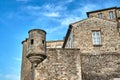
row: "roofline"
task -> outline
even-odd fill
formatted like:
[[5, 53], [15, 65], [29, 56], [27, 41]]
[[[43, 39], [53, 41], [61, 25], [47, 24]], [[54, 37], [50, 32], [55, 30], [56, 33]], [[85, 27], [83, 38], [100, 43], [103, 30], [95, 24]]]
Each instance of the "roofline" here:
[[45, 33], [46, 35], [46, 31], [41, 29], [32, 29], [27, 32], [29, 33], [33, 31], [41, 31]]
[[87, 18], [80, 20], [70, 24], [70, 25], [74, 25], [75, 24], [83, 21], [89, 19]]
[[63, 42], [65, 40], [51, 40], [49, 41], [45, 41], [48, 42]]
[[28, 38], [27, 38], [20, 43], [23, 44], [25, 42], [27, 42]]
[[74, 24], [84, 21], [88, 19], [94, 18], [107, 21], [114, 23], [117, 23], [109, 20], [108, 20], [95, 17], [89, 17], [91, 18], [87, 18], [76, 22], [69, 24], [73, 26], [74, 26]]
[[67, 41], [71, 31], [72, 27], [72, 25], [70, 24], [65, 37], [64, 40], [64, 42], [62, 48], [64, 48], [66, 44], [66, 40]]
[[78, 48], [47, 48], [47, 50], [81, 50]]
[[[82, 20], [81, 20], [70, 24], [66, 34], [62, 48], [65, 48], [66, 42], [67, 41], [71, 31], [73, 26], [74, 26], [74, 24], [84, 21], [88, 19], [90, 19], [91, 18], [87, 18]], [[113, 22], [108, 20], [102, 19], [95, 17], [90, 17], [92, 18], [96, 18], [97, 19], [106, 21], [114, 23], [115, 23], [117, 22]]]
[[89, 14], [92, 13], [93, 13], [106, 10], [113, 9], [120, 9], [120, 7], [111, 7], [109, 8], [101, 9], [88, 12], [86, 12], [88, 17], [89, 17]]

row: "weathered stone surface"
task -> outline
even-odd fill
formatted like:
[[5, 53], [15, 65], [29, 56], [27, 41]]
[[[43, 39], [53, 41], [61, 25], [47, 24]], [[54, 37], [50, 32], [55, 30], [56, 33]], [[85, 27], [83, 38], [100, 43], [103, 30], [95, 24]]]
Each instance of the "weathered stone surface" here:
[[46, 47], [49, 48], [62, 48], [63, 42], [65, 41], [61, 40], [56, 40], [54, 41], [47, 41], [46, 43]]
[[41, 54], [45, 54], [46, 46], [46, 32], [44, 30], [38, 29], [33, 29], [29, 31], [28, 45], [28, 55], [30, 53], [37, 54], [37, 53]]
[[[32, 29], [32, 32], [30, 34], [29, 38], [24, 41], [23, 42], [23, 50], [21, 74], [21, 80], [30, 80], [31, 74], [31, 65], [27, 58], [26, 59], [27, 54], [31, 53], [32, 54], [37, 53], [34, 55], [42, 54], [43, 52], [45, 57], [46, 56], [48, 57], [40, 62], [35, 68], [34, 73], [35, 71], [35, 80], [113, 80], [113, 78], [120, 78], [120, 33], [118, 29], [118, 23], [116, 22], [120, 22], [120, 18], [118, 19], [108, 20], [108, 14], [109, 10], [107, 9], [106, 13], [104, 12], [103, 12], [105, 15], [103, 19], [96, 18], [98, 14], [98, 12], [90, 14], [88, 19], [83, 20], [70, 24], [70, 28], [68, 30], [68, 34], [67, 34], [64, 42], [48, 42], [46, 47], [51, 47], [46, 50], [45, 37], [45, 31], [42, 31], [42, 33], [35, 29], [35, 33]], [[93, 44], [92, 37], [92, 32], [93, 30], [98, 31], [96, 30], [100, 31], [101, 44], [96, 46]], [[33, 56], [33, 60], [35, 59], [34, 63], [35, 62], [40, 60], [37, 59], [41, 58], [38, 56]], [[62, 45], [62, 43], [63, 43], [64, 47], [60, 49], [60, 47], [58, 50], [57, 46]], [[30, 43], [33, 38], [35, 41], [34, 45]], [[119, 16], [118, 13], [117, 11], [117, 16]], [[113, 11], [115, 11], [114, 8]], [[115, 12], [114, 15], [116, 15]]]
[[27, 43], [28, 39], [27, 38], [24, 42], [23, 40], [23, 50], [22, 54], [23, 52], [22, 56], [22, 60], [21, 73], [21, 80], [30, 80], [30, 77], [31, 65], [28, 59], [26, 58], [27, 54], [28, 46], [28, 41]]
[[120, 77], [120, 53], [106, 53], [94, 55], [92, 54], [87, 53], [85, 54], [81, 54], [81, 58], [82, 72], [82, 80], [113, 80], [113, 78], [116, 78]]
[[38, 73], [37, 71], [38, 75], [38, 80], [81, 80], [81, 72], [80, 59], [79, 50], [75, 49], [48, 49], [47, 52], [47, 59], [42, 62], [37, 69]]
[[[117, 23], [109, 21], [103, 20], [98, 18], [92, 17], [74, 24], [72, 24], [73, 28], [73, 42], [74, 48], [80, 48], [81, 52], [86, 53], [86, 52], [97, 53], [95, 54], [102, 52], [100, 53], [105, 52], [119, 52], [120, 50], [120, 38], [119, 33], [117, 29]], [[99, 30], [101, 34], [101, 45], [99, 46], [95, 46], [93, 45], [92, 36], [92, 31], [95, 30]]]
[[[104, 10], [99, 10], [91, 12], [88, 12], [88, 17], [98, 17], [96, 18], [100, 17], [97, 15], [101, 13], [102, 15], [102, 19], [116, 22], [120, 16], [119, 10], [120, 10], [119, 8], [115, 7], [111, 8], [109, 8], [105, 10], [103, 9]], [[113, 12], [113, 19], [110, 19], [110, 12]]]

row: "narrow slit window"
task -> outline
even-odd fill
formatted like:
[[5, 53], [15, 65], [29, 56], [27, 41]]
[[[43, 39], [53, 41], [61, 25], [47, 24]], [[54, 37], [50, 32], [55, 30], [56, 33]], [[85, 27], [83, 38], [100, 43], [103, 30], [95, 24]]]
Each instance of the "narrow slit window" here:
[[44, 44], [44, 40], [42, 40], [42, 44]]
[[34, 40], [32, 38], [31, 40], [31, 45], [33, 45], [34, 44]]

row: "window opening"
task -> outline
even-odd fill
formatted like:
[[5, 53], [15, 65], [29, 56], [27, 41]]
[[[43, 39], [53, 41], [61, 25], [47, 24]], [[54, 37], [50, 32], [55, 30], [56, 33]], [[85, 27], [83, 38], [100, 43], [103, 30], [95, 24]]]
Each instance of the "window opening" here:
[[44, 40], [42, 40], [42, 44], [44, 44]]
[[100, 31], [92, 31], [92, 36], [93, 44], [96, 45], [101, 45], [101, 36], [100, 38], [101, 34], [100, 36]]
[[31, 40], [31, 45], [33, 45], [34, 44], [34, 40], [32, 38]]
[[114, 17], [113, 11], [110, 11], [109, 14], [109, 18], [111, 19], [115, 18]]
[[103, 18], [103, 14], [101, 13], [99, 13], [98, 16], [98, 18]]

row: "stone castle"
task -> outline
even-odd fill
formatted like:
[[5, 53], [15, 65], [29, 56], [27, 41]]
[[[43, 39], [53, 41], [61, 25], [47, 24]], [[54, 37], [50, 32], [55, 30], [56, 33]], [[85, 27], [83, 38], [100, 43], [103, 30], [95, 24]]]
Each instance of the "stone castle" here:
[[87, 13], [88, 18], [80, 21], [76, 22], [70, 24], [65, 37], [64, 40], [52, 41], [46, 41], [46, 33], [44, 30], [38, 29], [33, 29], [28, 32], [29, 33], [29, 37], [22, 42], [23, 46], [22, 61], [21, 76], [21, 80], [119, 80], [120, 78], [120, 7], [110, 7], [112, 8], [108, 8], [94, 11], [88, 12]]

